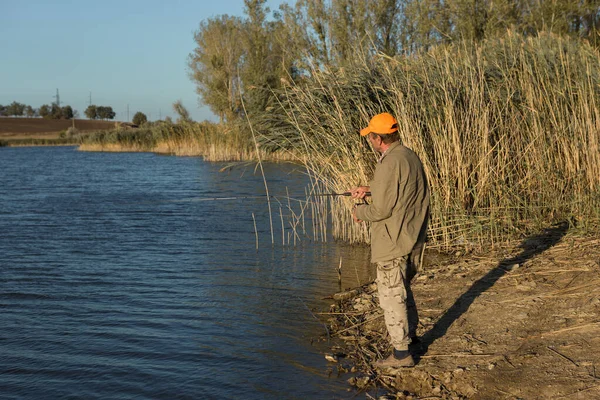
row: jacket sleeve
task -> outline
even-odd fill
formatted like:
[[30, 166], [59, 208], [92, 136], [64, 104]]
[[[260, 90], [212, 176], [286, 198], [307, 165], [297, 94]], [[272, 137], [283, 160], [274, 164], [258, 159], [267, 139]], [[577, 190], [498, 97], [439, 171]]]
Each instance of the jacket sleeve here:
[[377, 165], [374, 176], [370, 186], [372, 197], [372, 203], [368, 205], [362, 205], [357, 207], [355, 212], [358, 219], [366, 221], [375, 222], [388, 218], [392, 215], [392, 211], [398, 200], [399, 175], [399, 168], [389, 159], [384, 159], [382, 163]]

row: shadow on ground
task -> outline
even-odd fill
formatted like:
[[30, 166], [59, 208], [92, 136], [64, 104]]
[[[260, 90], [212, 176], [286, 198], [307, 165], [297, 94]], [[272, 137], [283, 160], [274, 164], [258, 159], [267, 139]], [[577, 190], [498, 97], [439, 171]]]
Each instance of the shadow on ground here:
[[416, 357], [426, 354], [430, 345], [440, 338], [444, 336], [451, 325], [466, 312], [477, 297], [489, 289], [503, 276], [512, 269], [515, 264], [521, 264], [535, 256], [551, 248], [559, 242], [569, 229], [569, 222], [565, 221], [547, 229], [540, 233], [529, 237], [524, 240], [519, 247], [523, 250], [516, 256], [500, 261], [498, 265], [491, 270], [484, 276], [478, 280], [463, 294], [454, 303], [441, 317], [427, 333], [425, 333], [421, 339], [421, 348]]

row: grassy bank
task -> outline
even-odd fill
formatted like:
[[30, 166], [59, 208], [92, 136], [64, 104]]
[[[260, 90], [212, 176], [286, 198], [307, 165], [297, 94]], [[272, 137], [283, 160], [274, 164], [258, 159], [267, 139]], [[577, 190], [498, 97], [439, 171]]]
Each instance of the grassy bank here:
[[[180, 122], [176, 124], [162, 121], [148, 123], [137, 129], [119, 128], [108, 131], [97, 132], [84, 138], [79, 148], [83, 151], [120, 151], [124, 152], [137, 151], [153, 152], [181, 156], [201, 156], [208, 161], [244, 161], [257, 159], [255, 148], [250, 136], [239, 127], [228, 127], [207, 122]], [[286, 152], [280, 151], [274, 154], [265, 150], [260, 150], [260, 159], [279, 160], [294, 160], [293, 156]]]
[[21, 138], [17, 139], [0, 140], [0, 147], [6, 146], [15, 147], [38, 146], [75, 146], [79, 144], [79, 140], [71, 138]]

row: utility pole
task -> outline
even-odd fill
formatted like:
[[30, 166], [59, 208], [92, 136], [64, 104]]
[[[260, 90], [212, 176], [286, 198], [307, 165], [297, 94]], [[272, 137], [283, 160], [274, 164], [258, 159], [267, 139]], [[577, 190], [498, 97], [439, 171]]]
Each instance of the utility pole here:
[[53, 96], [56, 98], [56, 102], [55, 102], [60, 109], [60, 103], [59, 90], [57, 87], [56, 92], [56, 96]]
[[87, 105], [91, 106], [92, 104], [92, 93], [90, 90], [89, 97], [89, 104]]
[[127, 122], [130, 122], [129, 115], [129, 104], [127, 104]]

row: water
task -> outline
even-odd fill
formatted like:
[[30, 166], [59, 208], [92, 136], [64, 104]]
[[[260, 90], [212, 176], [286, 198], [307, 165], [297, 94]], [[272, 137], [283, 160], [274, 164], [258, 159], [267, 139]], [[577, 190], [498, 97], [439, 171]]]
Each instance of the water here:
[[[338, 290], [336, 266], [342, 256], [345, 287], [368, 279], [364, 266], [368, 261], [367, 250], [330, 243], [324, 245], [304, 241], [298, 246], [282, 246], [278, 210], [275, 206], [276, 245], [272, 247], [265, 199], [202, 202], [181, 200], [197, 197], [250, 196], [264, 194], [262, 178], [250, 165], [219, 173], [224, 164], [205, 163], [200, 159], [139, 154], [83, 153], [71, 147], [42, 148], [0, 148], [0, 397], [4, 399], [69, 398], [153, 399], [198, 398], [348, 398], [354, 394], [347, 392], [346, 377], [328, 377], [328, 365], [322, 354], [328, 344], [318, 341], [326, 331], [308, 309], [326, 309], [328, 302], [321, 299]], [[307, 179], [291, 165], [265, 164], [265, 171], [272, 193], [302, 193]], [[260, 247], [256, 252], [252, 212], [256, 217]]]

